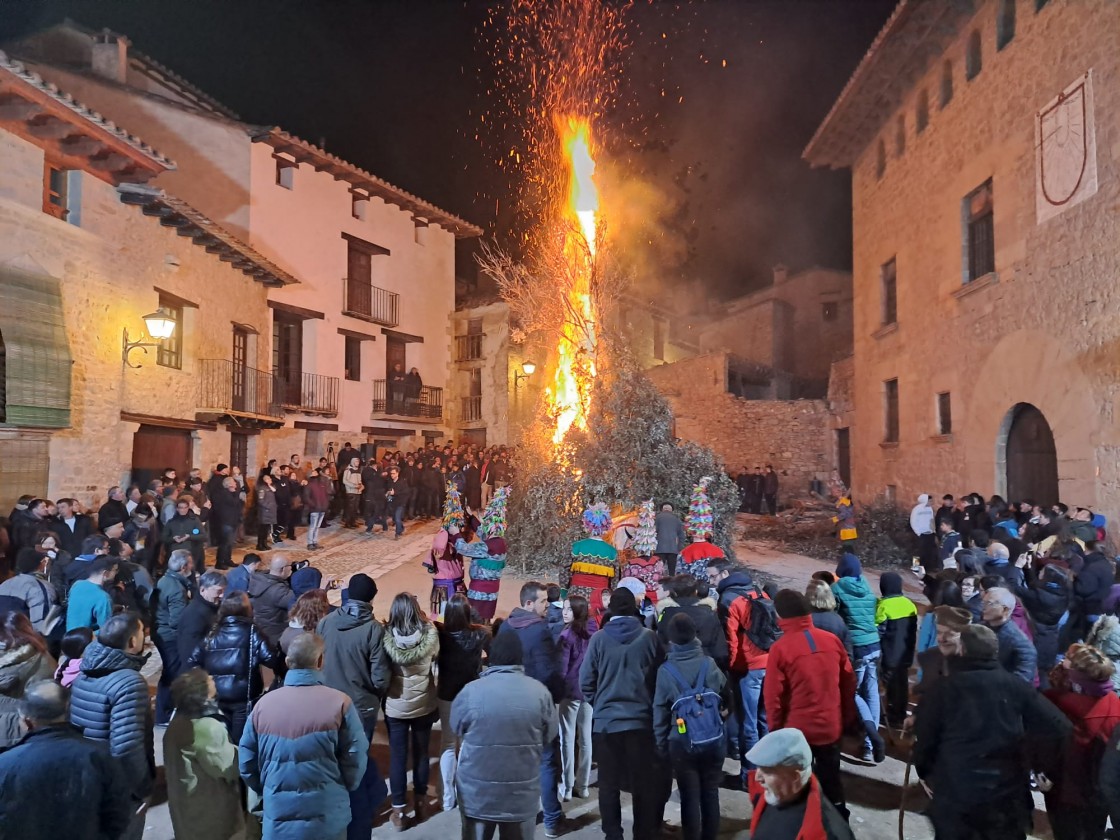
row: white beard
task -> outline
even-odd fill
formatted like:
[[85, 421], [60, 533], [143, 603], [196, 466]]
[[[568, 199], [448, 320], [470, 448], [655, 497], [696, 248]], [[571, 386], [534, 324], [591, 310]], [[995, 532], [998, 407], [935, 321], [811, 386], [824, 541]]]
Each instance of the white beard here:
[[767, 805], [776, 806], [780, 804], [781, 802], [780, 798], [775, 794], [768, 790], [764, 790], [764, 798]]

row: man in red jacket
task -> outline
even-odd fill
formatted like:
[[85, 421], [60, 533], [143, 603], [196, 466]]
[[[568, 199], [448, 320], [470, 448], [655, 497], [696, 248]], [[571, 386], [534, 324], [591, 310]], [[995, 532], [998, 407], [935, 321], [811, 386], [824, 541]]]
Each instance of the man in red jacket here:
[[804, 594], [791, 590], [781, 590], [774, 599], [775, 609], [783, 635], [770, 648], [764, 685], [764, 700], [771, 731], [789, 727], [801, 730], [810, 746], [813, 756], [814, 770], [824, 794], [844, 817], [848, 816], [840, 768], [840, 738], [845, 724], [857, 717], [854, 700], [856, 688], [855, 676], [848, 655], [838, 637], [826, 631], [816, 629], [811, 620], [811, 607]]

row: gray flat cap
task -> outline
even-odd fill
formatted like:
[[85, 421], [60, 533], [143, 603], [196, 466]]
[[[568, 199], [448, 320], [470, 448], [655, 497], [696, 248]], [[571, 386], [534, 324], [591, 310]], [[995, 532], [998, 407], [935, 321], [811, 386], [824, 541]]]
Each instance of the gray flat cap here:
[[746, 759], [755, 766], [764, 768], [775, 767], [796, 767], [802, 770], [812, 765], [812, 754], [809, 745], [802, 732], [795, 728], [787, 728], [771, 732], [764, 737], [746, 754]]

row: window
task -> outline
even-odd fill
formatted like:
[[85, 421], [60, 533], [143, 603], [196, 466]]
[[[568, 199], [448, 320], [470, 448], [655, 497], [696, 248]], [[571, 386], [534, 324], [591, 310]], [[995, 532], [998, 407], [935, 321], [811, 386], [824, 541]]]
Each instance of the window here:
[[924, 89], [919, 92], [916, 109], [916, 130], [918, 134], [922, 134], [928, 125], [929, 119], [929, 98], [928, 91]]
[[905, 153], [906, 139], [906, 132], [904, 116], [900, 114], [897, 118], [896, 123], [896, 136], [895, 140], [896, 150], [896, 156], [900, 157]]
[[892, 379], [884, 382], [884, 443], [897, 443], [899, 439], [899, 391], [897, 379]]
[[294, 175], [298, 165], [295, 161], [280, 157], [275, 157], [276, 168], [275, 183], [284, 188], [290, 190], [294, 189]]
[[657, 360], [664, 361], [665, 357], [665, 331], [666, 323], [662, 318], [653, 317], [653, 358]]
[[897, 323], [897, 293], [896, 270], [896, 259], [892, 259], [881, 266], [881, 303], [882, 327]]
[[14, 503], [21, 494], [31, 494], [45, 498], [47, 494], [50, 463], [49, 450], [50, 438], [45, 434], [39, 435], [33, 434], [22, 434], [18, 437], [0, 440], [0, 499], [6, 503]]
[[345, 378], [349, 381], [360, 381], [361, 377], [361, 347], [362, 343], [360, 339], [350, 336], [345, 336]]
[[65, 221], [69, 214], [69, 172], [58, 165], [47, 160], [44, 167], [43, 186], [43, 212]]
[[482, 335], [483, 322], [483, 318], [469, 318], [467, 324], [467, 335], [472, 336]]
[[937, 434], [943, 436], [952, 434], [951, 396], [949, 392], [937, 393], [936, 403], [937, 419]]
[[278, 401], [281, 405], [300, 405], [302, 390], [302, 340], [303, 320], [297, 316], [280, 310], [273, 310], [273, 373], [276, 378], [275, 387], [279, 390]]
[[950, 103], [953, 97], [953, 70], [951, 61], [945, 60], [942, 67], [942, 73], [940, 85], [940, 107], [943, 109]]
[[877, 147], [876, 170], [876, 177], [881, 179], [885, 173], [887, 163], [887, 159], [885, 145], [882, 139], [879, 139]]
[[826, 322], [836, 321], [838, 309], [836, 302], [824, 302], [822, 305], [822, 319]]
[[166, 310], [175, 324], [171, 337], [160, 341], [157, 350], [157, 365], [177, 369], [182, 369], [183, 323], [183, 307], [181, 303], [169, 299], [161, 295], [159, 299], [159, 307]]
[[979, 31], [974, 30], [970, 35], [968, 41], [966, 55], [966, 80], [971, 81], [982, 71], [982, 52], [981, 37]]
[[886, 485], [884, 492], [885, 501], [889, 504], [894, 505], [897, 501], [897, 485]]
[[994, 252], [994, 223], [992, 181], [990, 179], [964, 198], [963, 214], [965, 218], [967, 258], [965, 282], [970, 282], [995, 271]]
[[1016, 17], [1016, 0], [1000, 0], [997, 21], [997, 51], [1003, 49], [1015, 37]]

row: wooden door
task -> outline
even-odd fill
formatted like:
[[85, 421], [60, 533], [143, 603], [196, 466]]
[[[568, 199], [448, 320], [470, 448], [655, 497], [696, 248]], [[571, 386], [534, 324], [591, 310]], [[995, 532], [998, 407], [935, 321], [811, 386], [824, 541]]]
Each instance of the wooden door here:
[[1034, 405], [1022, 404], [1016, 408], [1008, 434], [1006, 454], [1008, 501], [1029, 500], [1048, 508], [1059, 501], [1056, 450], [1052, 432], [1043, 414]]
[[273, 372], [277, 379], [276, 386], [280, 390], [279, 401], [282, 405], [301, 406], [302, 363], [302, 319], [280, 311], [275, 311], [273, 325]]
[[248, 473], [247, 467], [248, 459], [248, 435], [236, 432], [232, 432], [230, 436], [230, 449], [229, 466], [235, 466], [239, 468], [244, 476]]
[[407, 343], [399, 339], [387, 335], [386, 348], [386, 378], [391, 378], [395, 365], [400, 363], [402, 373], [407, 373], [408, 369], [406, 363], [406, 349]]
[[180, 478], [187, 477], [192, 466], [192, 443], [190, 431], [185, 430], [146, 425], [142, 425], [135, 434], [132, 459], [132, 482], [146, 491], [149, 482], [160, 477], [164, 469], [169, 467], [175, 469]]
[[231, 385], [232, 395], [232, 408], [237, 411], [246, 411], [246, 370], [248, 350], [248, 332], [242, 328], [235, 326], [233, 330]]

